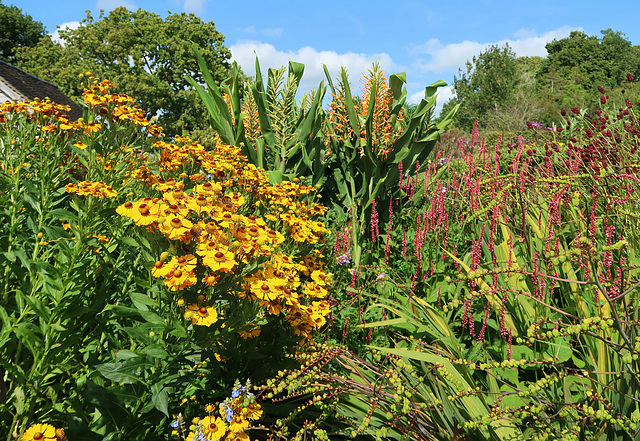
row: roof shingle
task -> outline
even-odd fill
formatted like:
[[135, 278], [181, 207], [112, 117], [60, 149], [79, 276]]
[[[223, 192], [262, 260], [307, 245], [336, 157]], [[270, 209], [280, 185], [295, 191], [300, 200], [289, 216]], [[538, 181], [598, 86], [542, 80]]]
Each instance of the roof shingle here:
[[83, 115], [83, 111], [80, 106], [59, 90], [57, 86], [29, 74], [4, 61], [0, 61], [0, 100], [17, 99], [20, 101], [30, 101], [36, 98], [44, 99], [48, 98], [54, 103], [70, 106], [69, 117], [75, 121]]

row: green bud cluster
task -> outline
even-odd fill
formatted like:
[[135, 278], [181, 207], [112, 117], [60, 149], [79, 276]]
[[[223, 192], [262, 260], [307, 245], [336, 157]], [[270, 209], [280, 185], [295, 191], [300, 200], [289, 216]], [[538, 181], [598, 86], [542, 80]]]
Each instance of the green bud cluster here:
[[609, 410], [604, 408], [598, 409], [597, 410], [592, 407], [585, 404], [582, 406], [582, 410], [585, 415], [592, 419], [608, 422], [619, 427], [628, 432], [635, 432], [638, 428], [638, 417], [631, 418], [631, 419], [620, 415], [616, 416]]
[[577, 248], [573, 248], [566, 251], [565, 253], [559, 254], [556, 256], [551, 253], [547, 254], [546, 257], [553, 265], [558, 265], [572, 260], [574, 256], [577, 256], [583, 253], [582, 249]]
[[563, 372], [556, 374], [552, 374], [540, 379], [537, 381], [529, 385], [526, 390], [519, 392], [518, 395], [522, 398], [526, 398], [532, 395], [534, 395], [548, 388], [567, 376], [567, 374]]
[[627, 246], [628, 242], [625, 240], [621, 240], [609, 246], [603, 246], [602, 249], [603, 251], [616, 250], [620, 250]]
[[490, 211], [498, 205], [503, 199], [505, 193], [512, 187], [513, 183], [508, 183], [504, 185], [495, 197], [494, 197], [481, 209], [468, 214], [465, 222], [470, 222], [481, 217], [485, 214]]
[[457, 378], [443, 365], [437, 363], [433, 365], [436, 367], [436, 372], [453, 387], [456, 393], [458, 393], [466, 389], [460, 380]]
[[458, 308], [462, 303], [459, 299], [453, 299], [452, 301], [442, 306], [443, 312], [447, 313], [448, 312]]
[[477, 364], [477, 367], [482, 370], [485, 370], [497, 368], [516, 368], [536, 365], [540, 362], [524, 359], [508, 359], [499, 362], [495, 361]]
[[459, 391], [458, 393], [454, 395], [450, 395], [447, 397], [449, 401], [453, 401], [460, 398], [469, 396], [481, 392], [481, 388], [479, 387], [474, 388], [468, 387], [467, 389], [463, 391]]
[[569, 336], [577, 336], [589, 332], [598, 332], [607, 330], [613, 326], [614, 322], [613, 318], [605, 318], [598, 316], [584, 318], [580, 323], [566, 326], [547, 331], [541, 331], [539, 322], [532, 324], [527, 330], [526, 338], [517, 338], [516, 343], [521, 344], [526, 343], [530, 345], [538, 341], [543, 341], [555, 338]]

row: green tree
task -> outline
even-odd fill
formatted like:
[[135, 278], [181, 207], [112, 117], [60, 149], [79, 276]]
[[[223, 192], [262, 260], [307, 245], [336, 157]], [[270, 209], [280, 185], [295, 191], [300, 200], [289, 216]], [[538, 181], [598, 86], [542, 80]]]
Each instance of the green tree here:
[[555, 39], [545, 46], [548, 53], [547, 61], [540, 72], [544, 79], [549, 72], [559, 75], [560, 81], [552, 86], [553, 90], [561, 90], [569, 84], [579, 85], [587, 91], [597, 85], [608, 86], [608, 76], [607, 59], [600, 45], [600, 39], [596, 36], [591, 36], [581, 31], [572, 31], [568, 37], [559, 40]]
[[466, 71], [459, 70], [459, 76], [454, 77], [454, 90], [456, 97], [446, 104], [442, 114], [446, 114], [449, 109], [460, 103], [461, 105], [454, 122], [456, 126], [470, 131], [477, 119], [480, 125], [485, 124], [486, 117], [490, 112], [499, 110], [513, 98], [520, 83], [515, 54], [507, 43], [504, 47], [493, 45], [476, 57], [466, 63]]
[[0, 1], [0, 40], [0, 60], [13, 64], [15, 64], [15, 53], [18, 48], [35, 46], [46, 34], [46, 30], [44, 26], [41, 22], [34, 21], [31, 15], [25, 14], [16, 6], [7, 6]]
[[546, 46], [548, 56], [541, 68], [537, 80], [547, 95], [552, 97], [562, 107], [570, 106], [587, 107], [595, 105], [599, 97], [594, 91], [597, 86], [603, 86], [607, 90], [619, 87], [626, 78], [626, 73], [630, 72], [636, 76], [640, 73], [639, 49], [631, 44], [622, 33], [609, 29], [601, 31], [602, 38], [588, 35], [580, 31], [572, 31], [568, 37], [550, 42]]
[[157, 116], [159, 123], [170, 135], [204, 127], [207, 121], [205, 108], [192, 86], [185, 79], [191, 77], [204, 84], [192, 47], [192, 42], [199, 46], [211, 69], [211, 74], [217, 83], [229, 76], [230, 51], [224, 45], [224, 36], [217, 31], [213, 22], [205, 22], [193, 14], [170, 14], [164, 20], [157, 14], [138, 9], [135, 13], [120, 6], [107, 15], [102, 11], [95, 21], [89, 13], [77, 29], [59, 30], [63, 45], [44, 38], [36, 47], [23, 49], [18, 52], [19, 67], [39, 77], [57, 84], [63, 91], [73, 97], [80, 97], [84, 86], [78, 77], [88, 71], [98, 78], [111, 80], [118, 91], [136, 97], [140, 107], [148, 110], [150, 116]]

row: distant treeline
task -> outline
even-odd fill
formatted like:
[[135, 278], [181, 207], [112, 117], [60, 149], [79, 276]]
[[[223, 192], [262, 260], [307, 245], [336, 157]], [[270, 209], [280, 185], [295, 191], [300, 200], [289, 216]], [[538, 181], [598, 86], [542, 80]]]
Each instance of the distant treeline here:
[[608, 29], [601, 32], [603, 37], [588, 35], [580, 31], [572, 31], [569, 37], [554, 40], [546, 45], [548, 57], [517, 57], [509, 45], [493, 46], [466, 63], [465, 70], [460, 69], [454, 80], [455, 97], [445, 104], [442, 115], [458, 103], [462, 103], [454, 122], [455, 127], [470, 132], [476, 120], [483, 132], [498, 132], [525, 130], [527, 121], [535, 121], [549, 126], [560, 122], [562, 109], [578, 108], [585, 110], [595, 110], [599, 107], [602, 94], [598, 88], [603, 88], [606, 96], [623, 103], [627, 97], [634, 102], [640, 101], [640, 87], [628, 80], [640, 77], [640, 46], [635, 46], [620, 32]]

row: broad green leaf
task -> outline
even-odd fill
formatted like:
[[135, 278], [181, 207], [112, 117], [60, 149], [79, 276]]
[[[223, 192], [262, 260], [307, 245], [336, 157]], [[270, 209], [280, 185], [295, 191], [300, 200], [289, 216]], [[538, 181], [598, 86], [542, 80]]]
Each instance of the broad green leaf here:
[[154, 407], [164, 414], [169, 418], [168, 407], [168, 394], [166, 389], [161, 385], [154, 383], [151, 387], [151, 391], [152, 395], [151, 397]]

